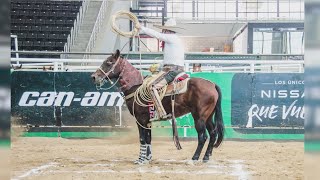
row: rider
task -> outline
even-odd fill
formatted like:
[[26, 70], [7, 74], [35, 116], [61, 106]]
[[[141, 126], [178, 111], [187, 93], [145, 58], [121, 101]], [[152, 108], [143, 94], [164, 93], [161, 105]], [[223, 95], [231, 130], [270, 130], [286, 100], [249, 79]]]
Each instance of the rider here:
[[137, 27], [140, 29], [140, 33], [143, 33], [155, 38], [164, 42], [163, 46], [164, 50], [164, 59], [162, 63], [162, 71], [166, 72], [152, 83], [151, 84], [151, 92], [154, 103], [159, 115], [159, 119], [167, 119], [171, 117], [171, 114], [167, 114], [163, 106], [159, 95], [158, 90], [174, 80], [175, 77], [180, 73], [184, 71], [184, 47], [182, 42], [175, 32], [183, 30], [184, 29], [176, 25], [176, 21], [173, 19], [168, 19], [164, 26], [153, 25], [158, 28], [162, 30], [162, 34], [152, 29], [141, 26], [142, 27]]

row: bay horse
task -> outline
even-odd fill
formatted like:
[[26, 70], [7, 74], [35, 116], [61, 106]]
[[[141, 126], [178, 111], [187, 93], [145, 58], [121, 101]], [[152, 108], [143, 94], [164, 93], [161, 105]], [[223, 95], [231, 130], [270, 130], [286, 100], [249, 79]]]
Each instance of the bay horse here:
[[[207, 80], [200, 78], [192, 78], [188, 81], [186, 93], [175, 95], [174, 113], [177, 118], [191, 112], [194, 121], [194, 125], [198, 135], [198, 143], [197, 148], [191, 160], [198, 160], [201, 152], [208, 137], [206, 131], [207, 130], [210, 137], [209, 143], [203, 159], [204, 162], [207, 162], [212, 154], [213, 148], [217, 148], [222, 143], [224, 136], [224, 128], [221, 104], [221, 90], [217, 85]], [[107, 79], [112, 82], [111, 79], [117, 79], [117, 85], [125, 97], [136, 91], [143, 82], [143, 78], [139, 70], [134, 67], [125, 59], [120, 54], [120, 50], [115, 50], [117, 51], [107, 58], [103, 63], [91, 76], [91, 77], [96, 85]], [[138, 126], [140, 139], [140, 154], [139, 159], [134, 163], [141, 164], [148, 163], [151, 159], [151, 128], [146, 128], [150, 119], [149, 108], [140, 106], [134, 101], [134, 98], [126, 99], [126, 104], [131, 114], [136, 118], [136, 122]], [[169, 96], [163, 98], [162, 102], [167, 113], [172, 111], [171, 97]]]

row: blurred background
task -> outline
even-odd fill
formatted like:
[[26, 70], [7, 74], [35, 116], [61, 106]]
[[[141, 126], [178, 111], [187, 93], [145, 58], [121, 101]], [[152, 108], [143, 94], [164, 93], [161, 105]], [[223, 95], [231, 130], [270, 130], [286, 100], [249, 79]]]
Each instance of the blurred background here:
[[10, 141], [10, 81], [10, 68], [9, 70], [10, 64], [10, 1], [6, 0], [0, 2], [0, 51], [1, 56], [0, 65], [0, 160], [1, 158], [0, 165], [0, 179], [9, 179], [10, 175], [9, 157]]
[[319, 94], [320, 90], [320, 63], [319, 59], [320, 45], [320, 2], [313, 0], [307, 0], [305, 6], [305, 23], [306, 41], [305, 45], [306, 49], [305, 56], [306, 65], [305, 80], [306, 81], [305, 88], [306, 95], [305, 99], [306, 111], [305, 132], [305, 166], [306, 178], [311, 179], [318, 179], [320, 176], [319, 170], [320, 150], [320, 98]]

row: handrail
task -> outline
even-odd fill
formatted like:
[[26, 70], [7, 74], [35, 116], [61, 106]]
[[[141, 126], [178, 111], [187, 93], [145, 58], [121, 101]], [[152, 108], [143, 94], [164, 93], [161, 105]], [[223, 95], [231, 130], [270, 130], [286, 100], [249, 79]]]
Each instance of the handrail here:
[[[70, 52], [72, 44], [73, 45], [74, 45], [76, 37], [77, 37], [81, 26], [89, 5], [90, 4], [90, 0], [83, 0], [82, 4], [79, 9], [79, 11], [77, 15], [76, 20], [75, 19], [74, 24], [70, 31], [70, 34], [68, 36], [67, 41], [64, 46], [64, 52]], [[66, 58], [66, 56], [63, 57]]]
[[[85, 52], [91, 52], [95, 46], [96, 40], [101, 29], [103, 24], [103, 22], [105, 18], [105, 13], [106, 15], [108, 1], [103, 1], [100, 8], [95, 24], [92, 32]], [[87, 59], [91, 57], [91, 55], [84, 55], [83, 59]]]
[[[247, 73], [264, 72], [297, 72], [301, 73], [304, 72], [304, 68], [305, 62], [302, 60], [185, 60], [185, 71], [190, 72], [193, 67], [192, 66], [193, 63], [202, 64], [202, 70], [208, 72], [243, 72]], [[36, 65], [40, 63], [53, 63], [54, 71], [93, 71], [98, 68], [97, 64], [101, 64], [105, 59], [53, 59], [31, 58], [11, 58], [11, 62], [12, 66], [21, 66], [22, 70], [26, 69], [41, 69], [42, 65], [38, 65], [38, 68]], [[163, 60], [146, 59], [142, 61], [138, 60], [127, 60], [131, 63], [137, 68], [148, 69], [152, 63], [159, 63]], [[68, 63], [78, 63], [79, 65], [65, 65]], [[79, 66], [82, 63], [86, 63], [86, 66]], [[22, 64], [16, 64], [17, 60]]]

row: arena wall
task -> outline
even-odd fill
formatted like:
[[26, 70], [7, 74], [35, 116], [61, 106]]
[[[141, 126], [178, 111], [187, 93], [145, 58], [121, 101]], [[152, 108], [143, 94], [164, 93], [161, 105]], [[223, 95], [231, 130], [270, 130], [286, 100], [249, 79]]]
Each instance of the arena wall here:
[[[101, 137], [119, 135], [136, 128], [135, 120], [129, 113], [121, 96], [115, 88], [106, 91], [98, 90], [92, 83], [88, 72], [34, 72], [14, 71], [12, 75], [12, 112], [13, 126], [27, 127], [24, 136]], [[223, 96], [222, 106], [227, 138], [238, 139], [303, 139], [304, 127], [304, 85], [303, 74], [297, 73], [266, 74], [262, 73], [257, 74], [237, 73], [209, 73], [190, 73], [191, 77], [201, 77], [216, 83], [221, 87]], [[178, 118], [179, 135], [183, 137], [192, 138], [197, 137], [191, 114]], [[170, 121], [153, 123], [153, 136], [158, 137], [171, 137], [172, 133]]]

